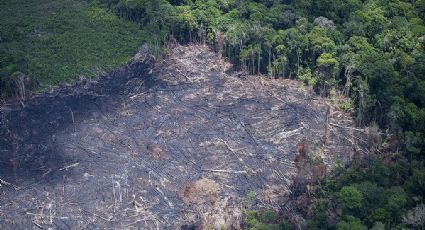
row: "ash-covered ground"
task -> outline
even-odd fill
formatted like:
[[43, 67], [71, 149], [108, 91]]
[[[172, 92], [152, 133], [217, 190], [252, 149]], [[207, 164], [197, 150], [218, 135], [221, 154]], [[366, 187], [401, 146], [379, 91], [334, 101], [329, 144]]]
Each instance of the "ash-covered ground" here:
[[[0, 133], [0, 229], [173, 229], [193, 227], [219, 229], [223, 227], [240, 228], [243, 215], [242, 207], [246, 202], [248, 193], [257, 194], [250, 205], [254, 209], [269, 208], [279, 209], [291, 200], [291, 187], [298, 170], [294, 162], [299, 144], [307, 143], [326, 164], [326, 168], [329, 172], [336, 161], [346, 162], [351, 158], [362, 135], [356, 135], [350, 118], [311, 93], [309, 89], [292, 80], [272, 79], [228, 71], [230, 65], [203, 46], [178, 46], [171, 51], [168, 57], [153, 64], [134, 63], [105, 75], [96, 82], [88, 82], [60, 88], [24, 102], [25, 108], [17, 104], [4, 107], [3, 124]], [[287, 212], [298, 212], [292, 206], [286, 207]]]

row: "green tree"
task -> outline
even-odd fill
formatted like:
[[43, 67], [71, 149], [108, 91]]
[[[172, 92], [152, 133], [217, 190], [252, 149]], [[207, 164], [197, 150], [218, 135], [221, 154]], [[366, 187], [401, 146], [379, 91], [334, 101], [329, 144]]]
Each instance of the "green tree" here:
[[354, 186], [345, 186], [339, 191], [338, 196], [340, 201], [343, 206], [349, 209], [357, 209], [362, 207], [363, 198], [363, 194]]
[[331, 89], [331, 88], [335, 86], [335, 75], [338, 69], [338, 62], [331, 53], [323, 53], [318, 57], [317, 62], [317, 68], [318, 80], [315, 86], [316, 91], [319, 92], [323, 96], [328, 96]]
[[339, 222], [338, 223], [336, 227], [337, 230], [367, 230], [367, 227], [361, 223], [360, 219], [356, 218], [352, 216], [347, 216], [344, 218], [346, 219]]

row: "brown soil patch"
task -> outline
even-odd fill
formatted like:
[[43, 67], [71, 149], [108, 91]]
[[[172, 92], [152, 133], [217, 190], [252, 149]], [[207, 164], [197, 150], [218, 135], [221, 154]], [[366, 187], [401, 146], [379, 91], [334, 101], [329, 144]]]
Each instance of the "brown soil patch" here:
[[220, 188], [218, 184], [214, 181], [210, 179], [204, 178], [202, 179], [196, 181], [196, 182], [186, 185], [184, 189], [181, 193], [182, 200], [186, 203], [189, 204], [193, 204], [200, 205], [206, 203], [210, 205], [212, 205], [217, 201], [220, 190]]

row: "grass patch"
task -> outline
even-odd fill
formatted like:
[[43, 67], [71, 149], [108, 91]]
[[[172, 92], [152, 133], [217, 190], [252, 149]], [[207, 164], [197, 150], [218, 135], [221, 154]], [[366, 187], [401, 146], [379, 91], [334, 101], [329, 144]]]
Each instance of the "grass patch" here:
[[114, 14], [95, 4], [80, 0], [36, 0], [3, 0], [0, 10], [0, 75], [3, 80], [15, 72], [19, 71], [29, 76], [36, 85], [35, 89], [41, 89], [77, 78], [82, 75], [89, 77], [95, 76], [97, 72], [110, 70], [124, 64], [136, 53], [139, 46], [148, 39], [144, 33], [137, 24], [120, 19]]

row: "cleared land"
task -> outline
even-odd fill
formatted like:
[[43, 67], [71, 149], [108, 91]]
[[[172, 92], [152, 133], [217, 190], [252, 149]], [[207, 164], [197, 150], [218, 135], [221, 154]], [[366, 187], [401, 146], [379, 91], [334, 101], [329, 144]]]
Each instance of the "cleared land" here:
[[317, 158], [322, 158], [329, 172], [336, 160], [345, 162], [360, 150], [353, 147], [363, 145], [362, 130], [353, 129], [351, 119], [311, 93], [299, 83], [291, 80], [277, 80], [228, 71], [229, 65], [203, 46], [177, 46], [168, 57], [153, 64], [136, 62], [106, 75], [95, 82], [84, 82], [33, 98], [22, 108], [18, 105], [9, 105], [3, 117], [5, 124], [0, 133], [0, 176], [1, 181], [0, 224], [1, 229], [36, 227], [74, 229], [112, 228], [123, 229], [174, 229], [178, 227], [209, 226], [215, 229], [225, 226], [240, 227], [242, 207], [249, 192], [256, 193], [252, 208], [278, 208], [282, 205], [296, 216], [298, 211], [292, 201], [291, 187], [301, 172], [307, 172], [294, 162], [301, 142], [308, 146]]

